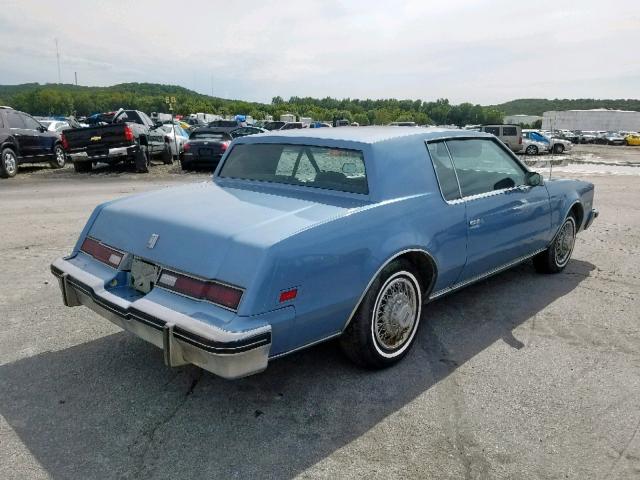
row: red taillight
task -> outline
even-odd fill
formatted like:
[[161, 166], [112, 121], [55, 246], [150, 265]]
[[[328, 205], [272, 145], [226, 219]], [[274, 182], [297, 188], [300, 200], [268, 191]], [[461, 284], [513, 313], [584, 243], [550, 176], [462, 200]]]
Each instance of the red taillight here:
[[221, 143], [221, 148], [222, 152], [226, 151], [230, 143], [231, 142], [226, 141]]
[[129, 141], [133, 141], [134, 139], [134, 135], [133, 131], [129, 125], [125, 125], [124, 128], [124, 136], [125, 140]]
[[61, 135], [61, 143], [64, 150], [68, 150], [69, 148], [69, 144], [67, 139], [63, 132]]
[[186, 142], [185, 144], [184, 142], [183, 149], [185, 152], [190, 150], [191, 146], [190, 143]]
[[206, 300], [216, 304], [233, 310], [237, 309], [241, 299], [243, 291], [237, 288], [214, 282], [197, 279], [189, 276], [169, 271], [163, 271], [158, 282], [158, 285], [168, 289], [197, 299]]
[[297, 294], [297, 288], [287, 290], [281, 292], [279, 298], [279, 302], [281, 303], [285, 302], [290, 301], [296, 298]]
[[81, 247], [82, 251], [90, 255], [96, 259], [106, 264], [117, 268], [120, 264], [124, 256], [122, 252], [111, 248], [88, 236], [84, 241]]

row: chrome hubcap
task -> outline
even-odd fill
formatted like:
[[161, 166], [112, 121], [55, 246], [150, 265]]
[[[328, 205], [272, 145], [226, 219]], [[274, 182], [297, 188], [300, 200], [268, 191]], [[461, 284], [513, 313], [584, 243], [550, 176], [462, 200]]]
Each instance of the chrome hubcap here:
[[12, 175], [16, 170], [16, 160], [12, 153], [5, 153], [3, 160], [4, 166], [4, 167], [6, 171], [9, 175]]
[[568, 219], [562, 227], [555, 242], [555, 261], [558, 266], [562, 266], [567, 263], [571, 254], [575, 240], [575, 230], [574, 223]]
[[63, 166], [65, 162], [65, 158], [63, 149], [61, 148], [56, 148], [56, 160], [58, 164], [58, 165]]
[[407, 277], [398, 277], [387, 283], [379, 295], [376, 304], [373, 329], [376, 341], [384, 350], [395, 350], [403, 346], [410, 337], [416, 324], [419, 307], [418, 302], [418, 294], [414, 285]]

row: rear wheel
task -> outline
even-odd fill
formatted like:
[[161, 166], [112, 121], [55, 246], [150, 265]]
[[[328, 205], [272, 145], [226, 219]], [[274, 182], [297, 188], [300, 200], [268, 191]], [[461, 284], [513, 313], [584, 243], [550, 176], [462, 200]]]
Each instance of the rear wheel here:
[[538, 150], [537, 146], [533, 145], [530, 145], [526, 148], [525, 153], [528, 155], [536, 155], [538, 154]]
[[384, 268], [368, 290], [351, 322], [341, 337], [340, 342], [343, 352], [356, 364], [370, 368], [384, 368], [395, 364], [406, 355], [413, 343], [420, 319], [422, 304], [422, 290], [413, 266], [405, 260], [400, 259], [392, 262]]
[[162, 156], [162, 160], [165, 165], [169, 165], [173, 163], [173, 157], [171, 149], [171, 146], [167, 143], [165, 143], [164, 152], [163, 150]]
[[92, 162], [90, 161], [85, 161], [81, 162], [75, 161], [73, 163], [74, 166], [74, 170], [78, 173], [87, 173], [91, 171], [92, 169]]
[[148, 173], [148, 167], [150, 162], [149, 157], [148, 149], [146, 145], [140, 145], [137, 153], [135, 161], [136, 171], [139, 173]]
[[56, 169], [65, 167], [66, 161], [66, 155], [61, 145], [58, 144], [54, 146], [54, 160], [50, 162], [51, 167]]
[[6, 148], [1, 151], [0, 166], [0, 178], [8, 178], [13, 177], [16, 175], [18, 168], [18, 164], [17, 157], [14, 151], [10, 148]]
[[541, 273], [559, 273], [565, 268], [569, 261], [575, 244], [575, 238], [577, 230], [576, 221], [574, 216], [571, 213], [565, 220], [548, 249], [534, 257], [534, 265], [537, 271]]

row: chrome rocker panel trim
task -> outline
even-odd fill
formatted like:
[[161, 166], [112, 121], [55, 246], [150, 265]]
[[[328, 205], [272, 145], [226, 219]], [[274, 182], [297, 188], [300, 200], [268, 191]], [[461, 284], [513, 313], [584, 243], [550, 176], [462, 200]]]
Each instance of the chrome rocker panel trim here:
[[263, 371], [267, 367], [271, 342], [271, 327], [267, 325], [251, 330], [239, 332], [228, 331], [204, 323], [152, 301], [142, 298], [131, 303], [105, 290], [103, 280], [80, 269], [64, 259], [58, 259], [51, 266], [52, 274], [57, 277], [65, 306], [71, 307], [84, 305], [113, 323], [162, 349], [164, 353], [165, 365], [172, 367], [191, 363], [224, 378], [235, 379]]

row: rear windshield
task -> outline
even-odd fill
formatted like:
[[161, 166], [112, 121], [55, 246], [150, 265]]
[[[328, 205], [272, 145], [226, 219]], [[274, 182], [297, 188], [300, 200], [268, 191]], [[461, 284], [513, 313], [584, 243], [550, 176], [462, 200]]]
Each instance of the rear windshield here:
[[320, 188], [355, 193], [368, 194], [368, 187], [363, 153], [357, 150], [301, 145], [269, 144], [240, 144], [235, 146], [229, 154], [219, 175], [221, 177], [271, 182]]
[[220, 141], [231, 140], [231, 136], [227, 133], [221, 132], [194, 131], [190, 136], [190, 139], [198, 139], [215, 140]]

